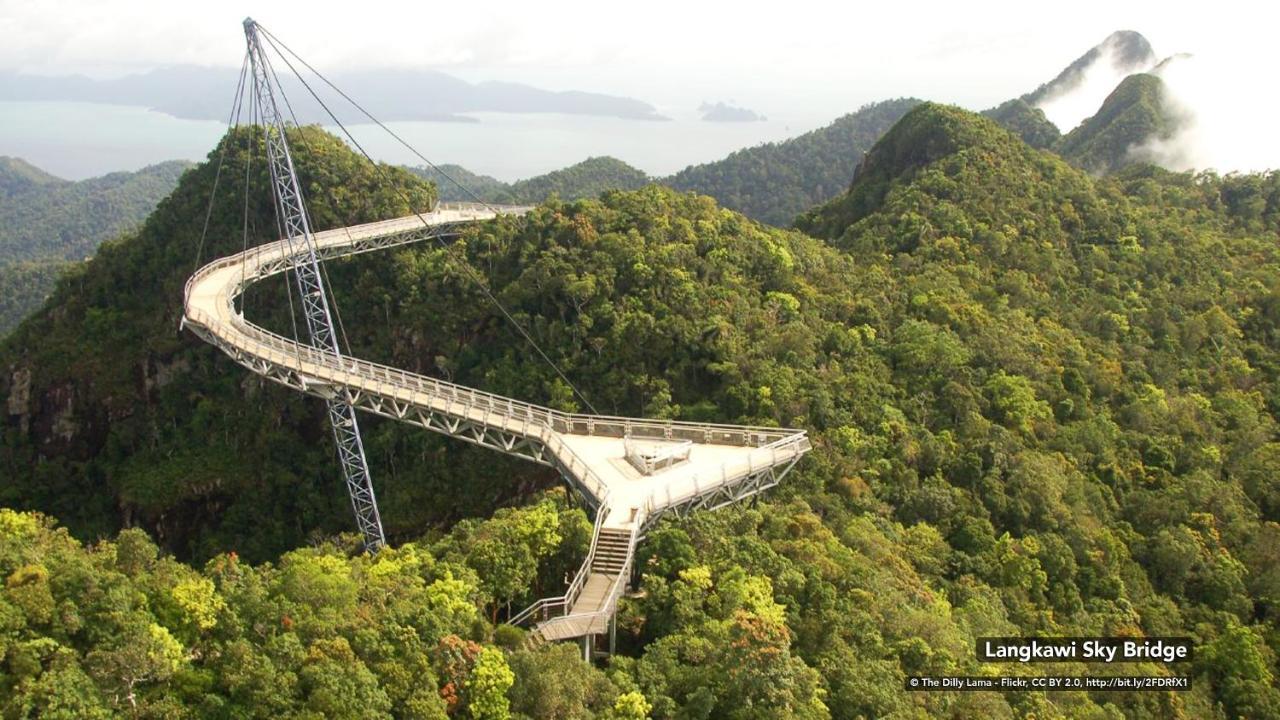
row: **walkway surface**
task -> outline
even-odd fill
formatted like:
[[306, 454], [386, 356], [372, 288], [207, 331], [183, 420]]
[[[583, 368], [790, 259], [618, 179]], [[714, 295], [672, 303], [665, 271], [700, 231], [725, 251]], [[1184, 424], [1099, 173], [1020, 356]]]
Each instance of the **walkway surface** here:
[[[537, 630], [547, 640], [603, 633], [629, 575], [635, 542], [660, 514], [723, 506], [775, 484], [811, 446], [803, 430], [570, 414], [359, 359], [332, 354], [270, 332], [247, 321], [236, 307], [236, 299], [253, 283], [286, 270], [305, 249], [278, 240], [213, 262], [193, 274], [186, 286], [183, 324], [254, 372], [298, 390], [328, 399], [338, 397], [362, 409], [554, 467], [598, 510], [591, 552], [564, 596], [542, 600], [512, 620], [542, 621]], [[316, 233], [313, 239], [318, 257], [330, 259], [458, 234], [467, 224], [527, 212], [529, 207], [496, 207], [456, 203], [443, 204], [431, 213]], [[662, 458], [655, 467], [643, 458]]]

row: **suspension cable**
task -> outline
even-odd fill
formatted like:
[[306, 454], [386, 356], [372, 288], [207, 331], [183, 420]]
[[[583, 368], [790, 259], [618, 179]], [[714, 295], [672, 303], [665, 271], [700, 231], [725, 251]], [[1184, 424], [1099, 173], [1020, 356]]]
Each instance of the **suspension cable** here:
[[[259, 24], [258, 27], [294, 73], [306, 87], [306, 83], [281, 52], [281, 48], [290, 55], [377, 126], [386, 132], [433, 170], [453, 184], [479, 204], [496, 213], [496, 208], [463, 183], [457, 180], [423, 155], [419, 151], [368, 111], [307, 62], [267, 29]], [[309, 91], [324, 108], [324, 104], [308, 86]]]
[[[351, 348], [334, 288], [327, 272], [327, 264], [317, 257], [317, 264], [323, 277], [323, 281], [328, 290], [328, 302], [338, 329], [339, 346], [343, 353], [351, 355]], [[262, 59], [267, 69], [277, 81], [276, 86], [295, 127], [299, 128], [296, 138], [309, 154], [315, 155], [301, 130], [301, 126], [283, 86], [280, 82], [269, 57], [264, 52]], [[314, 220], [309, 206], [304, 203], [302, 209], [307, 217], [308, 227], [315, 228]], [[326, 185], [324, 189], [332, 205], [336, 208], [335, 197]], [[351, 239], [349, 230], [344, 226], [345, 234]]]
[[[251, 173], [253, 153], [253, 137], [254, 133], [251, 131], [246, 133], [246, 145], [243, 207], [242, 224], [242, 236], [243, 252], [247, 254], [249, 239], [249, 208]], [[246, 262], [241, 262], [241, 315], [247, 317], [248, 296], [245, 286]], [[251, 91], [250, 104], [250, 113], [251, 125], [257, 125], [257, 110], [256, 99]]]
[[[199, 267], [210, 223], [214, 204], [217, 194], [221, 174], [229, 141], [222, 143], [216, 168], [214, 181], [202, 226], [200, 238], [197, 247], [192, 275]], [[249, 60], [249, 54], [247, 50], [243, 61], [227, 124], [230, 132], [239, 126], [244, 87]]]
[[[377, 163], [329, 108], [281, 50], [282, 48], [380, 128], [388, 133], [422, 160], [476, 199], [477, 203], [498, 215], [498, 209], [446, 174], [400, 137], [341, 90], [266, 29], [258, 25], [269, 43], [310, 94], [351, 143], [379, 173], [386, 184], [396, 192], [426, 228], [431, 224], [415, 209], [407, 194], [390, 180], [384, 167]], [[536, 341], [489, 289], [478, 273], [465, 258], [457, 258], [452, 246], [437, 234], [434, 238], [444, 251], [455, 258], [487, 298], [530, 345], [540, 357], [586, 406], [593, 414], [600, 414], [582, 391], [571, 381], [559, 367], [543, 350]]]

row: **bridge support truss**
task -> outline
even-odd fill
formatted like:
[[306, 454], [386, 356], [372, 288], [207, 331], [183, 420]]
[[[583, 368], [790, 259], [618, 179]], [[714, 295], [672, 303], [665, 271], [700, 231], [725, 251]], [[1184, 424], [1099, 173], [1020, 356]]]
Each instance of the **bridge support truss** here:
[[[321, 275], [310, 223], [296, 171], [285, 133], [286, 125], [275, 99], [276, 77], [263, 51], [256, 22], [246, 18], [244, 25], [252, 74], [253, 88], [262, 117], [272, 188], [276, 201], [276, 210], [283, 237], [291, 248], [292, 265], [311, 346], [340, 358], [341, 353], [330, 307], [330, 302]], [[327, 400], [327, 410], [345, 482], [357, 523], [367, 550], [375, 552], [385, 544], [385, 538], [355, 410], [351, 403], [337, 397]]]

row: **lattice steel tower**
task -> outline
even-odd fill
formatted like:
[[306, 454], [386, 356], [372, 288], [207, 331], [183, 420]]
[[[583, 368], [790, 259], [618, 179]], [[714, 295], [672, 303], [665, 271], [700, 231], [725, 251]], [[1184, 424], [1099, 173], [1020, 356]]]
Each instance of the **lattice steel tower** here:
[[[309, 219], [285, 132], [285, 122], [276, 102], [277, 78], [262, 48], [257, 25], [250, 17], [244, 23], [254, 91], [261, 114], [269, 169], [282, 233], [291, 250], [292, 264], [311, 346], [339, 358], [341, 352], [331, 313], [331, 306], [322, 278]], [[354, 407], [341, 399], [333, 398], [326, 402], [340, 462], [356, 519], [367, 550], [375, 552], [386, 543]]]

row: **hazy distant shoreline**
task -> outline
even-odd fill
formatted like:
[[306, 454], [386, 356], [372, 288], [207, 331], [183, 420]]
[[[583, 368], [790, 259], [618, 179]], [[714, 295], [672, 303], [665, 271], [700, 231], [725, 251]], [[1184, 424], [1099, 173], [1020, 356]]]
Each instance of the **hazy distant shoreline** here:
[[[793, 116], [748, 123], [710, 123], [694, 117], [679, 117], [660, 122], [637, 122], [632, 119], [548, 112], [538, 113], [479, 112], [468, 115], [472, 121], [390, 121], [401, 134], [436, 164], [456, 163], [508, 183], [563, 168], [593, 156], [612, 155], [654, 176], [667, 176], [691, 165], [720, 159], [734, 151], [767, 142], [779, 141], [831, 122], [826, 116]], [[226, 116], [218, 120], [179, 118], [143, 105], [66, 101], [0, 101], [0, 154], [22, 157], [60, 177], [77, 180], [176, 159], [202, 161], [226, 130]], [[344, 121], [375, 158], [397, 164], [417, 165], [421, 161], [393, 142], [387, 142], [371, 125], [343, 116]]]
[[[473, 83], [435, 70], [387, 70], [339, 73], [333, 78], [338, 87], [359, 88], [359, 101], [383, 121], [477, 122], [465, 116], [476, 112], [555, 113], [612, 117], [636, 120], [667, 120], [649, 103], [628, 97], [580, 91], [551, 91], [520, 83], [487, 81]], [[183, 65], [166, 67], [113, 79], [95, 79], [79, 75], [43, 76], [7, 71], [0, 72], [0, 101], [72, 101], [143, 106], [184, 120], [225, 120], [238, 80], [238, 69]], [[281, 89], [301, 123], [329, 121], [327, 112], [295, 78], [281, 76]], [[359, 115], [327, 88], [312, 86], [342, 120], [344, 114]]]

